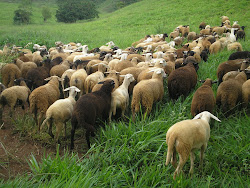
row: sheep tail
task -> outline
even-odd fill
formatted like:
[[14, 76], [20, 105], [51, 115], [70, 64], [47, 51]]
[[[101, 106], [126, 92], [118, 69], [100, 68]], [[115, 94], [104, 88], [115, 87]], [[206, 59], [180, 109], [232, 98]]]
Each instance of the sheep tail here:
[[7, 104], [7, 100], [6, 100], [5, 96], [1, 96], [0, 99], [0, 103], [2, 107], [6, 105]]
[[176, 136], [172, 135], [169, 136], [168, 134], [166, 138], [166, 142], [168, 146], [168, 148], [166, 162], [166, 166], [168, 165], [170, 161], [172, 156], [173, 156], [174, 148], [176, 140]]
[[50, 116], [46, 117], [46, 118], [43, 122], [40, 127], [40, 129], [41, 131], [43, 127], [48, 120], [51, 119], [51, 116]]

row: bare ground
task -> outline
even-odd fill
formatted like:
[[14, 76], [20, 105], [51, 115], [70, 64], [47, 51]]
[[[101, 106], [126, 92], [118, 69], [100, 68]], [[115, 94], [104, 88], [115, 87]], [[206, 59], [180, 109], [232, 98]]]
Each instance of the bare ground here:
[[[28, 161], [30, 160], [32, 153], [39, 163], [43, 157], [48, 155], [53, 156], [56, 154], [56, 144], [54, 144], [53, 140], [49, 139], [47, 144], [43, 142], [33, 138], [28, 134], [21, 134], [16, 128], [13, 120], [19, 115], [24, 113], [21, 108], [17, 108], [11, 119], [8, 114], [8, 108], [6, 107], [3, 114], [3, 123], [0, 127], [0, 180], [2, 179], [6, 180], [14, 178], [19, 175], [23, 175], [31, 172]], [[84, 137], [80, 138], [75, 138], [75, 152], [78, 152], [79, 156], [83, 155], [87, 151], [82, 146], [86, 145]], [[68, 149], [68, 142], [62, 142], [60, 149], [60, 155], [63, 156], [65, 149]], [[68, 131], [67, 136], [68, 134], [68, 138], [70, 134]], [[69, 138], [66, 139], [69, 140]]]

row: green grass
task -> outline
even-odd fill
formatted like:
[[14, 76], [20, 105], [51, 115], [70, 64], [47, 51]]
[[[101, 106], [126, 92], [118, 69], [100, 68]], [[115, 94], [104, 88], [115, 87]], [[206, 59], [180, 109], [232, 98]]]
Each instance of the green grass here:
[[[246, 187], [250, 186], [249, 174], [250, 168], [249, 164], [250, 148], [249, 132], [250, 128], [249, 111], [238, 110], [226, 119], [217, 107], [214, 113], [222, 122], [211, 121], [211, 135], [206, 152], [203, 171], [198, 170], [199, 156], [197, 151], [196, 155], [194, 176], [191, 178], [187, 175], [190, 167], [190, 162], [185, 163], [184, 170], [185, 175], [174, 180], [172, 179], [174, 168], [170, 165], [164, 166], [167, 150], [165, 142], [165, 135], [169, 127], [180, 120], [191, 118], [190, 109], [194, 89], [186, 99], [182, 98], [173, 103], [169, 98], [166, 86], [163, 101], [156, 103], [151, 114], [147, 117], [138, 116], [135, 122], [131, 122], [131, 113], [127, 114], [129, 121], [112, 121], [111, 125], [107, 125], [105, 130], [99, 129], [97, 136], [91, 139], [92, 147], [82, 158], [76, 154], [65, 151], [64, 156], [45, 156], [40, 164], [32, 155], [29, 162], [32, 173], [15, 179], [1, 182], [3, 187]], [[248, 1], [213, 1], [209, 0], [205, 1], [198, 0], [190, 1], [181, 0], [177, 2], [172, 0], [167, 1], [163, 0], [153, 1], [145, 0], [108, 14], [103, 12], [99, 19], [88, 22], [84, 21], [73, 24], [65, 24], [53, 22], [45, 24], [37, 21], [39, 17], [34, 18], [34, 24], [23, 26], [14, 26], [0, 19], [0, 46], [9, 43], [23, 46], [29, 42], [54, 46], [54, 42], [59, 40], [65, 43], [72, 41], [87, 44], [92, 48], [100, 46], [111, 40], [118, 46], [122, 48], [128, 47], [133, 42], [143, 37], [147, 34], [169, 33], [177, 26], [183, 24], [189, 24], [192, 31], [198, 32], [199, 22], [204, 21], [211, 26], [220, 25], [220, 16], [227, 15], [231, 21], [238, 20], [240, 25], [249, 26], [249, 8]], [[209, 56], [208, 62], [201, 62], [198, 72], [198, 79], [204, 79], [208, 77], [216, 80], [216, 71], [219, 64], [227, 60], [231, 53], [225, 49], [218, 54]], [[33, 120], [29, 117], [16, 120], [16, 130], [23, 134], [30, 134], [33, 138], [45, 143], [52, 142], [46, 133], [39, 135], [32, 129]], [[249, 50], [249, 28], [246, 26], [246, 41], [240, 41], [244, 50]], [[213, 90], [216, 95], [217, 86], [213, 85]], [[196, 89], [202, 85], [198, 82]], [[9, 61], [2, 58], [1, 61]]]

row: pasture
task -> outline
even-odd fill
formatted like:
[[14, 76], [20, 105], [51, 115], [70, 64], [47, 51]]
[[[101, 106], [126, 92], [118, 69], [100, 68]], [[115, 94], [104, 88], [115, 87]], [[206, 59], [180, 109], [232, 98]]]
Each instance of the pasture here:
[[[242, 109], [238, 107], [232, 115], [226, 118], [218, 107], [213, 112], [222, 122], [210, 121], [211, 134], [205, 154], [203, 170], [198, 170], [199, 157], [196, 151], [196, 156], [194, 174], [191, 179], [188, 175], [190, 164], [189, 160], [184, 167], [184, 175], [172, 180], [174, 169], [171, 165], [165, 166], [167, 148], [165, 136], [167, 131], [171, 125], [182, 120], [191, 118], [190, 109], [194, 91], [202, 85], [198, 82], [194, 90], [186, 98], [182, 97], [175, 101], [170, 100], [167, 87], [167, 80], [164, 80], [164, 95], [163, 100], [155, 104], [151, 113], [146, 118], [140, 113], [133, 123], [130, 108], [126, 114], [126, 121], [113, 120], [110, 124], [106, 123], [105, 129], [99, 129], [95, 137], [91, 138], [91, 147], [87, 152], [82, 129], [78, 129], [75, 140], [79, 143], [74, 153], [68, 150], [70, 143], [70, 121], [67, 125], [67, 138], [56, 151], [53, 141], [44, 130], [41, 134], [37, 133], [37, 129], [34, 125], [34, 121], [29, 113], [25, 115], [17, 115], [12, 119], [10, 119], [13, 129], [10, 134], [16, 133], [20, 139], [25, 141], [27, 137], [43, 146], [49, 151], [53, 150], [50, 155], [45, 155], [38, 161], [34, 154], [30, 154], [25, 163], [30, 166], [28, 172], [7, 180], [0, 173], [0, 187], [248, 187], [250, 183], [249, 177], [250, 167], [249, 163], [250, 149], [249, 143], [250, 114], [249, 109]], [[17, 5], [0, 1], [0, 6], [7, 8], [0, 11], [0, 50], [6, 44], [24, 46], [30, 42], [52, 47], [56, 41], [69, 42], [80, 42], [88, 45], [90, 49], [104, 45], [111, 40], [118, 46], [124, 49], [147, 34], [170, 33], [179, 25], [190, 25], [190, 31], [199, 32], [199, 24], [203, 21], [212, 26], [220, 25], [220, 17], [224, 15], [228, 16], [232, 22], [237, 20], [239, 24], [246, 26], [246, 40], [239, 40], [244, 50], [250, 50], [249, 39], [249, 1], [205, 1], [201, 0], [187, 1], [157, 0], [144, 0], [111, 13], [102, 13], [98, 19], [70, 24], [57, 23], [54, 17], [45, 24], [39, 15], [39, 5], [33, 6], [34, 12], [33, 23], [29, 25], [16, 26], [12, 25], [12, 16], [6, 17], [7, 13], [12, 14]], [[208, 78], [217, 79], [216, 72], [218, 65], [227, 60], [232, 51], [228, 52], [226, 48], [217, 54], [210, 54], [207, 62], [201, 61], [198, 72], [198, 80]], [[12, 57], [0, 56], [0, 62], [7, 63], [11, 62]], [[8, 169], [11, 160], [4, 162], [0, 161], [0, 168]], [[218, 85], [213, 85], [213, 89], [215, 96]], [[2, 136], [0, 142], [0, 147], [4, 147]], [[166, 41], [170, 41], [167, 37]]]

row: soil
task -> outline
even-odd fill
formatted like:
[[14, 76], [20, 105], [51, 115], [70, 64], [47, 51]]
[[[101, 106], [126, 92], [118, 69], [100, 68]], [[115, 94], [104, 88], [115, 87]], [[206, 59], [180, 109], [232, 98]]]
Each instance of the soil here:
[[[12, 119], [8, 114], [9, 109], [6, 106], [3, 113], [3, 123], [0, 127], [0, 180], [3, 179], [5, 180], [12, 179], [19, 175], [23, 175], [31, 172], [28, 162], [31, 158], [32, 153], [39, 163], [43, 157], [48, 155], [53, 156], [56, 154], [56, 146], [52, 139], [48, 140], [49, 144], [44, 144], [44, 142], [38, 140], [33, 138], [28, 134], [21, 134], [15, 127], [13, 119], [17, 118], [18, 114], [24, 114], [24, 111], [20, 108], [16, 108], [16, 110], [13, 114]], [[83, 136], [82, 138], [75, 138], [75, 148], [74, 152], [78, 152], [78, 156], [82, 156], [86, 151], [86, 149], [83, 149], [83, 145], [85, 145]], [[64, 142], [61, 143], [60, 150], [61, 157], [64, 153], [65, 149], [68, 149], [69, 145]], [[67, 140], [69, 140], [70, 135], [67, 132], [68, 136]]]

